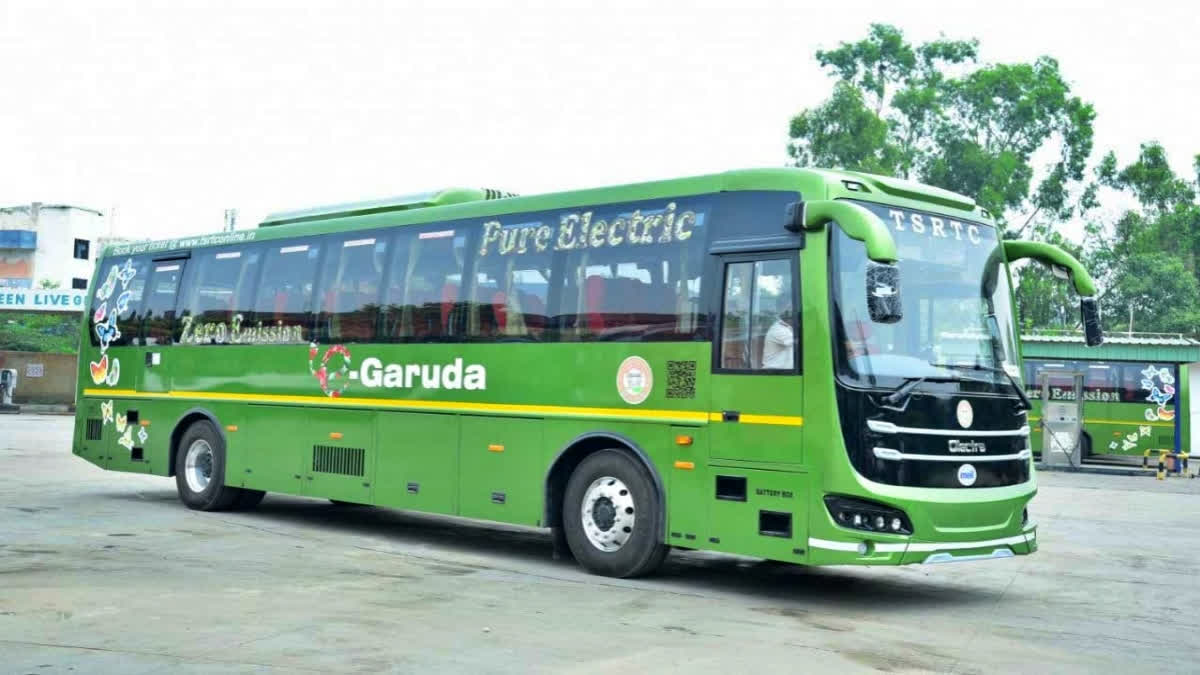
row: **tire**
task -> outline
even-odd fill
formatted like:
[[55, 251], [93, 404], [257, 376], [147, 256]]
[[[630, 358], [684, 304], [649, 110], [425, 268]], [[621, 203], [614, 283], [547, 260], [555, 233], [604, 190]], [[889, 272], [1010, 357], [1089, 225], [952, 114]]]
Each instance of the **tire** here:
[[661, 541], [659, 526], [661, 521], [662, 505], [651, 477], [643, 465], [623, 450], [610, 449], [597, 452], [584, 459], [571, 474], [564, 497], [562, 520], [567, 544], [576, 560], [589, 572], [600, 575], [624, 578], [646, 575], [656, 570], [669, 552], [669, 547]]
[[1080, 439], [1081, 447], [1081, 458], [1086, 459], [1092, 457], [1092, 440], [1089, 434], [1083, 432]]
[[[196, 422], [189, 426], [181, 438], [176, 454], [176, 482], [181, 501], [192, 510], [215, 511], [228, 510], [236, 504], [245, 490], [224, 485], [225, 465], [225, 444], [213, 423], [205, 420]], [[190, 453], [194, 453], [193, 464], [190, 468], [188, 462]]]

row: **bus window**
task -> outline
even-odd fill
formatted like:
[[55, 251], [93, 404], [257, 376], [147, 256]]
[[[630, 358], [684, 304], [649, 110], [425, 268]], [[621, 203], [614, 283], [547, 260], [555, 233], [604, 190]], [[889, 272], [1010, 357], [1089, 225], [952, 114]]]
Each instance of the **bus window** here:
[[172, 343], [172, 334], [180, 283], [186, 262], [185, 258], [152, 262], [143, 319], [144, 345], [168, 345]]
[[[255, 321], [260, 321], [265, 325], [298, 330], [302, 340], [311, 340], [311, 323], [313, 295], [321, 244], [317, 238], [303, 241], [270, 242], [266, 247], [262, 257], [263, 270], [253, 306]], [[294, 334], [294, 331], [282, 331], [281, 334]]]
[[[543, 339], [547, 323], [546, 317], [553, 255], [551, 250], [539, 251], [535, 245], [527, 245], [524, 251], [517, 249], [503, 253], [496, 251], [478, 257], [474, 278], [466, 287], [469, 299], [467, 336], [477, 338], [502, 339], [508, 338], [536, 340]], [[541, 226], [540, 221], [514, 222], [504, 226], [502, 232], [527, 230]], [[501, 238], [508, 239], [504, 233]]]
[[434, 225], [421, 230], [402, 228], [396, 233], [388, 281], [384, 290], [384, 312], [382, 336], [385, 340], [425, 341], [442, 339], [456, 334], [457, 321], [463, 301], [461, 294], [462, 275], [466, 249], [466, 230]]
[[[253, 292], [259, 267], [260, 252], [257, 247], [237, 247], [197, 251], [188, 262], [180, 313], [182, 328], [179, 340], [184, 343], [197, 344], [215, 342], [222, 336], [232, 341], [234, 323], [244, 324], [254, 298]], [[209, 330], [222, 325], [227, 330]]]
[[570, 249], [566, 257], [564, 272], [558, 284], [562, 291], [557, 321], [563, 341], [609, 340], [642, 341], [681, 341], [695, 339], [701, 329], [699, 294], [706, 236], [707, 211], [680, 210], [680, 219], [688, 222], [689, 236], [682, 240], [672, 237], [666, 242], [653, 225], [637, 226], [663, 217], [665, 210], [634, 209], [627, 206], [617, 212], [596, 212], [590, 220], [592, 245]]
[[104, 347], [140, 344], [140, 313], [146, 280], [146, 270], [150, 260], [147, 256], [109, 258], [100, 262], [99, 284], [95, 289], [89, 327], [92, 344]]
[[339, 342], [368, 341], [374, 339], [380, 306], [380, 294], [387, 255], [388, 235], [381, 232], [357, 233], [331, 239], [321, 276], [320, 289], [320, 312], [318, 316], [318, 339]]
[[722, 313], [722, 326], [719, 357], [721, 369], [739, 371], [796, 371], [799, 326], [796, 311], [792, 264], [788, 259], [767, 260], [730, 263], [726, 267]]
[[1119, 395], [1121, 367], [1115, 364], [1080, 362], [1079, 366], [1085, 369], [1084, 390], [1084, 396], [1086, 401], [1114, 402], [1119, 400]]

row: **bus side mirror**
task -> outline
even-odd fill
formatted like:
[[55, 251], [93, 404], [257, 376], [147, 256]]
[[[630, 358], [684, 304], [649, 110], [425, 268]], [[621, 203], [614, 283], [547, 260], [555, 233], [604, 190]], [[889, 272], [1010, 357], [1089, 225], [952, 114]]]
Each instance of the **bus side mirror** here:
[[872, 321], [879, 323], [897, 323], [902, 317], [899, 268], [894, 264], [876, 262], [868, 259], [866, 271], [866, 290], [869, 315]]
[[1096, 346], [1102, 343], [1104, 339], [1100, 322], [1099, 308], [1097, 300], [1093, 297], [1082, 297], [1080, 300], [1081, 317], [1086, 346]]

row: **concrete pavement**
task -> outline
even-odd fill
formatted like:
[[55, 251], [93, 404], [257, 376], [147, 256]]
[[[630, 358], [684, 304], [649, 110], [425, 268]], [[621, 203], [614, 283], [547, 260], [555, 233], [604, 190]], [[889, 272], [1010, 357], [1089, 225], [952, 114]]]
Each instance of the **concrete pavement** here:
[[1196, 658], [1176, 645], [1193, 637], [1200, 614], [1196, 582], [1200, 557], [1200, 480], [1153, 481], [1144, 478], [1044, 473], [1030, 514], [1040, 523], [1038, 554], [1009, 560], [896, 568], [803, 568], [723, 556], [674, 552], [658, 577], [627, 581], [588, 576], [571, 562], [551, 560], [551, 538], [541, 531], [272, 495], [253, 513], [190, 512], [177, 501], [173, 480], [104, 472], [69, 454], [70, 418], [22, 415], [0, 418], [0, 673], [335, 672], [964, 672], [1197, 672]]

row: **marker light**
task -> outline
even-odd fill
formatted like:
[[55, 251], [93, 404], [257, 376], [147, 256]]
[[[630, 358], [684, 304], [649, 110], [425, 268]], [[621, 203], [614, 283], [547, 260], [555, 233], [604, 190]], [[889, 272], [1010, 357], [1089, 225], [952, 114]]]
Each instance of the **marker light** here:
[[824, 499], [832, 519], [839, 526], [857, 530], [906, 535], [912, 534], [913, 528], [907, 516], [902, 510], [879, 503], [857, 498], [846, 497], [837, 495], [828, 495]]

